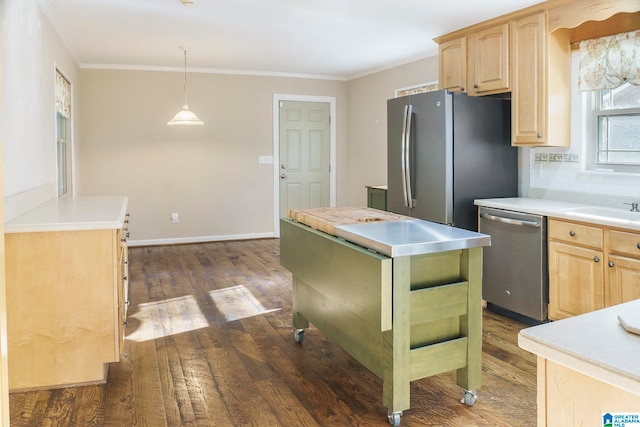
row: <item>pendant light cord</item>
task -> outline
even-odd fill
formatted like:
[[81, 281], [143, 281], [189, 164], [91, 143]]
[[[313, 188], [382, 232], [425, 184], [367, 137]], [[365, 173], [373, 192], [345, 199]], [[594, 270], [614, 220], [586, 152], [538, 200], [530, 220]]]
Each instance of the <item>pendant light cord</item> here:
[[187, 49], [183, 47], [184, 55], [184, 105], [188, 105], [187, 102]]

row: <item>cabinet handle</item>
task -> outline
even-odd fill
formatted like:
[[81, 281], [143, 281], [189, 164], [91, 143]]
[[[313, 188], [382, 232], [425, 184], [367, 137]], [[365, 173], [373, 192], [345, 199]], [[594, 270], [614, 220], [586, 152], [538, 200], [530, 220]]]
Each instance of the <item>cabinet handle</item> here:
[[130, 306], [130, 301], [125, 301], [125, 304], [128, 306]]
[[613, 261], [609, 261], [608, 264], [609, 267], [614, 267], [614, 265], [615, 265]]
[[637, 246], [638, 249], [640, 249], [640, 243], [638, 243]]
[[478, 85], [476, 84], [474, 84], [473, 87], [474, 89], [478, 89]]
[[595, 255], [594, 260], [596, 263], [600, 261], [600, 259], [597, 255], [596, 257]]
[[574, 230], [570, 230], [569, 235], [573, 237], [577, 234], [575, 232]]
[[127, 276], [126, 275], [122, 277], [123, 282], [124, 281], [127, 281]]
[[541, 133], [537, 133], [537, 137], [538, 139], [542, 139], [542, 134]]
[[463, 92], [465, 91], [465, 88], [464, 87], [460, 87], [460, 91]]

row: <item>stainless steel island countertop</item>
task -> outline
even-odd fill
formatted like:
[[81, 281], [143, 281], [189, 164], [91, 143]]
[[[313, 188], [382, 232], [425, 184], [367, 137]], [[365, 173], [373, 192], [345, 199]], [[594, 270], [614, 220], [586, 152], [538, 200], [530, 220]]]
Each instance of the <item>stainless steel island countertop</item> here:
[[427, 221], [415, 219], [406, 221], [371, 222], [334, 226], [334, 232], [335, 236], [385, 255], [392, 257], [409, 256], [488, 246], [490, 245], [490, 236], [479, 233]]

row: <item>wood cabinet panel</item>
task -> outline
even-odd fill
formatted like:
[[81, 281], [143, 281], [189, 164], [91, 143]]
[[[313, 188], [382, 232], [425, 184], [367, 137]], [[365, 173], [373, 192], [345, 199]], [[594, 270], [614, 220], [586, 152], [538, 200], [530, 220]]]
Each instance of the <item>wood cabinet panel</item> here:
[[559, 319], [640, 298], [640, 234], [629, 231], [550, 218], [548, 222], [549, 284], [549, 318]]
[[537, 383], [538, 426], [572, 426], [597, 424], [592, 420], [602, 420], [602, 414], [616, 408], [615, 411], [624, 412], [632, 412], [637, 410], [638, 402], [638, 395], [616, 386], [607, 383], [539, 356], [537, 360], [538, 373]]
[[605, 302], [607, 306], [628, 302], [636, 299], [640, 299], [640, 259], [636, 259], [613, 255], [609, 255], [607, 266], [608, 275], [607, 286], [605, 289]]
[[555, 320], [561, 319], [596, 310], [604, 307], [604, 291], [603, 252], [556, 242], [549, 242], [548, 246], [549, 268], [549, 318]]
[[640, 258], [640, 234], [616, 230], [611, 230], [609, 239], [609, 248], [612, 253], [628, 255], [634, 257]]
[[67, 385], [100, 382], [105, 381], [106, 363], [119, 361], [120, 344], [119, 289], [121, 281], [117, 278], [119, 243], [116, 230], [97, 230], [12, 233], [6, 234], [6, 270], [8, 313], [9, 385], [12, 390], [55, 387]]
[[545, 74], [547, 65], [546, 36], [546, 15], [542, 13], [517, 20], [512, 24], [511, 42], [512, 46], [512, 78], [513, 82], [512, 101], [512, 137], [514, 144], [538, 144], [546, 134], [546, 124], [547, 112], [545, 100], [547, 82]]
[[558, 30], [550, 34], [548, 30], [548, 17], [546, 12], [536, 14], [513, 21], [511, 35], [512, 53], [512, 144], [518, 146], [560, 146], [565, 147], [570, 145], [570, 47], [568, 30]]
[[548, 224], [548, 238], [550, 239], [593, 248], [602, 250], [604, 242], [604, 232], [602, 228], [588, 225], [558, 220], [550, 219]]
[[509, 22], [468, 35], [468, 50], [467, 91], [470, 95], [483, 95], [506, 92], [510, 91]]
[[440, 88], [455, 91], [466, 92], [467, 70], [467, 37], [462, 37], [440, 44], [439, 47], [439, 84]]

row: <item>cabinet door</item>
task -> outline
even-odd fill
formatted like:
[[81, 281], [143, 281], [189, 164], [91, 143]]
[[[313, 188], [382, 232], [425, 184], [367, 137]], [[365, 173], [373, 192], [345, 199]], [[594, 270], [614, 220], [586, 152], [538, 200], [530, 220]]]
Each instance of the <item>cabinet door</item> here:
[[443, 43], [439, 45], [439, 85], [441, 89], [448, 89], [451, 91], [456, 91], [465, 92], [466, 88], [467, 70], [467, 47], [466, 36]]
[[640, 299], [640, 259], [636, 259], [613, 255], [610, 255], [608, 261], [608, 287], [606, 294], [606, 305], [609, 306], [631, 301], [636, 299]]
[[509, 64], [509, 22], [501, 25], [475, 33], [468, 37], [468, 53], [469, 63], [467, 83], [469, 95], [484, 95], [494, 93], [508, 92], [510, 89]]
[[546, 98], [547, 94], [546, 61], [546, 13], [540, 13], [512, 22], [512, 74], [513, 89], [512, 94], [512, 137], [513, 145], [538, 145], [544, 142], [546, 137], [547, 109]]
[[549, 242], [548, 246], [549, 268], [549, 319], [556, 320], [569, 317], [603, 308], [604, 304], [604, 292], [603, 285], [604, 273], [602, 265], [603, 253], [599, 251], [583, 248], [556, 242]]

